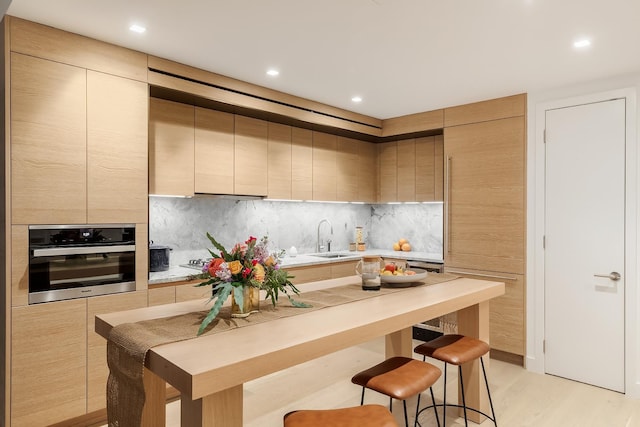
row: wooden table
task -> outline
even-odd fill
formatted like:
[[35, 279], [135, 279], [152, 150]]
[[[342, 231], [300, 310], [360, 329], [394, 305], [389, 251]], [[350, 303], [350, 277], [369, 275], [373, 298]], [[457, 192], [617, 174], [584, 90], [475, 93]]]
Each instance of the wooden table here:
[[[489, 299], [505, 294], [504, 283], [460, 278], [434, 285], [413, 287], [394, 293], [366, 299], [193, 339], [154, 347], [147, 354], [145, 365], [145, 384], [146, 400], [143, 416], [143, 426], [165, 425], [165, 390], [167, 381], [181, 392], [181, 426], [241, 427], [243, 412], [243, 383], [381, 336], [386, 336], [386, 356], [412, 356], [412, 325], [457, 311], [459, 333], [489, 341]], [[96, 332], [106, 338], [112, 328], [118, 324], [171, 316], [205, 309], [202, 300], [197, 300], [96, 316]], [[481, 377], [480, 363], [476, 362], [463, 367], [467, 404], [487, 412], [489, 408], [485, 393], [480, 393]], [[302, 292], [361, 282], [358, 276], [301, 284]]]

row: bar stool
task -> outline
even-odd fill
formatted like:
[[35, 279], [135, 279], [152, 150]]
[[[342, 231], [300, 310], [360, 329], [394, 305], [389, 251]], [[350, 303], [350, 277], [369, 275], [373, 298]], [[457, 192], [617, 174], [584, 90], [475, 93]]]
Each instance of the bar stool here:
[[[439, 360], [445, 363], [444, 368], [444, 391], [443, 404], [438, 406], [443, 406], [443, 427], [446, 425], [446, 406], [462, 407], [464, 411], [465, 426], [468, 426], [467, 414], [467, 410], [471, 410], [484, 416], [491, 420], [494, 424], [497, 427], [497, 423], [491, 397], [484, 364], [482, 356], [488, 353], [490, 349], [489, 345], [483, 341], [461, 335], [453, 334], [445, 335], [425, 343], [419, 345], [413, 350], [417, 353], [423, 355], [423, 360], [426, 360], [426, 356]], [[467, 407], [465, 401], [464, 388], [461, 365], [476, 359], [480, 359], [481, 364], [488, 397], [492, 413], [491, 417], [477, 409]], [[446, 404], [446, 388], [447, 364], [457, 365], [461, 390], [462, 401], [463, 405]], [[426, 407], [423, 410], [430, 408]]]
[[416, 422], [419, 408], [420, 394], [427, 389], [430, 390], [437, 422], [439, 423], [432, 386], [441, 375], [441, 370], [432, 364], [406, 357], [397, 356], [388, 359], [368, 369], [357, 374], [351, 379], [352, 383], [362, 386], [361, 406], [363, 405], [365, 390], [369, 388], [390, 397], [390, 410], [392, 410], [393, 399], [402, 400], [404, 410], [405, 426], [408, 427], [408, 420], [406, 399], [418, 394], [418, 402], [416, 408]]
[[290, 412], [284, 416], [284, 427], [327, 427], [331, 426], [350, 427], [398, 427], [391, 413], [384, 406], [378, 405], [363, 405], [363, 406], [326, 410], [303, 410]]

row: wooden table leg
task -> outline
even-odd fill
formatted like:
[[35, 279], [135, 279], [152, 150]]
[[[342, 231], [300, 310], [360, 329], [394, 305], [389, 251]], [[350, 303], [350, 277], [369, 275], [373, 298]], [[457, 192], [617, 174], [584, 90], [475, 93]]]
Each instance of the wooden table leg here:
[[386, 335], [385, 340], [385, 354], [386, 358], [397, 356], [412, 357], [413, 352], [412, 331], [412, 327], [403, 329], [390, 334]]
[[[482, 340], [489, 343], [489, 302], [487, 301], [458, 311], [458, 333], [464, 335]], [[487, 395], [479, 359], [462, 366], [462, 374], [464, 383], [466, 403], [468, 407], [475, 408], [488, 414], [490, 413], [490, 408]], [[480, 423], [486, 418], [472, 411], [467, 411], [468, 419], [477, 423]], [[485, 355], [484, 360], [485, 368], [489, 371], [489, 357]]]
[[166, 382], [161, 378], [145, 367], [143, 375], [143, 381], [145, 392], [145, 403], [143, 409], [141, 426], [145, 427], [166, 426]]
[[191, 400], [188, 396], [182, 395], [181, 402], [181, 427], [242, 427], [243, 421], [243, 386], [242, 384], [205, 397], [201, 399]]

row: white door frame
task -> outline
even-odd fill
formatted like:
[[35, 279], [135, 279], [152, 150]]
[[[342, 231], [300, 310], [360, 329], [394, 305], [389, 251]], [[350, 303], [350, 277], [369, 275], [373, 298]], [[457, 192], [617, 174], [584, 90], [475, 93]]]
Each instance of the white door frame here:
[[527, 345], [526, 366], [528, 370], [545, 373], [543, 345], [545, 327], [544, 322], [544, 253], [542, 244], [545, 227], [545, 155], [544, 140], [545, 114], [546, 110], [620, 98], [626, 98], [626, 161], [625, 262], [626, 270], [625, 310], [625, 395], [640, 399], [640, 292], [637, 255], [640, 254], [640, 242], [636, 236], [640, 219], [637, 205], [640, 200], [637, 194], [640, 184], [638, 173], [640, 162], [636, 129], [638, 121], [636, 105], [636, 96], [637, 88], [630, 87], [614, 90], [542, 102], [528, 108], [535, 108], [535, 115], [531, 121], [535, 123], [535, 128], [529, 130], [528, 156], [529, 160], [528, 187], [527, 274]]

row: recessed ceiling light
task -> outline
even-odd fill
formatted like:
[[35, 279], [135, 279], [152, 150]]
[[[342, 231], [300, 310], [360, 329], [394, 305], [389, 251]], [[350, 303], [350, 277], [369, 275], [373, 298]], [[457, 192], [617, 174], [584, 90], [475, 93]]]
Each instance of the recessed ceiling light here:
[[575, 41], [574, 44], [573, 44], [575, 48], [585, 48], [591, 45], [591, 41], [588, 39], [580, 39], [582, 40]]
[[268, 69], [266, 73], [270, 76], [274, 77], [279, 75], [279, 71], [275, 69]]
[[362, 97], [358, 96], [355, 96], [351, 98], [352, 102], [357, 103], [363, 102], [362, 101]]
[[145, 27], [138, 24], [133, 24], [129, 27], [130, 31], [132, 31], [141, 34], [145, 32], [146, 30], [146, 28]]

